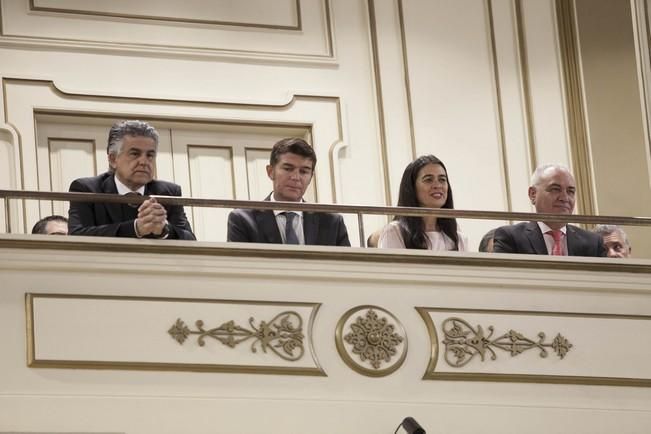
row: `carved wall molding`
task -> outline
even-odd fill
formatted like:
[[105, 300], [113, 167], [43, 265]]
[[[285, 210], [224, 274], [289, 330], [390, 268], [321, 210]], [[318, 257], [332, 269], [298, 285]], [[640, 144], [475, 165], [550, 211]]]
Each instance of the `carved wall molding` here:
[[249, 324], [250, 328], [242, 327], [232, 320], [227, 321], [216, 327], [205, 330], [203, 320], [197, 320], [195, 323], [197, 330], [191, 330], [180, 317], [168, 330], [168, 334], [181, 345], [192, 335], [198, 335], [197, 344], [201, 347], [205, 346], [205, 338], [211, 338], [231, 348], [235, 348], [239, 344], [253, 339], [250, 348], [252, 353], [257, 353], [259, 347], [264, 353], [271, 352], [284, 360], [293, 361], [301, 359], [305, 353], [303, 327], [303, 319], [296, 311], [286, 311], [276, 315], [269, 321], [260, 321], [256, 327], [254, 317], [249, 317]]
[[392, 313], [378, 306], [363, 305], [352, 308], [343, 315], [337, 324], [335, 340], [338, 352], [344, 361], [350, 368], [363, 375], [377, 377], [389, 375], [398, 369], [403, 363], [407, 353], [407, 336], [401, 323]]
[[[326, 376], [317, 359], [313, 344], [313, 324], [320, 304], [314, 303], [242, 300], [224, 300], [180, 298], [26, 293], [25, 298], [27, 317], [28, 367], [171, 371], [220, 372], [320, 376]], [[169, 325], [169, 311], [178, 312], [181, 317], [232, 318], [214, 327], [206, 328], [202, 319], [195, 322], [196, 329], [192, 329], [180, 318]], [[64, 347], [59, 344], [60, 337], [75, 335]], [[206, 344], [207, 339], [219, 341], [227, 348]], [[187, 339], [197, 335], [197, 346], [188, 345]], [[241, 326], [243, 317], [248, 319], [249, 327]], [[249, 348], [240, 344], [250, 342]], [[253, 318], [271, 318], [259, 321]]]
[[537, 341], [527, 338], [522, 334], [512, 329], [496, 338], [492, 338], [495, 329], [492, 325], [487, 327], [488, 336], [481, 325], [474, 327], [461, 318], [452, 317], [443, 321], [441, 327], [445, 337], [441, 342], [444, 346], [446, 364], [455, 367], [461, 367], [466, 365], [478, 356], [482, 362], [487, 361], [486, 356], [490, 353], [490, 360], [497, 360], [495, 349], [509, 352], [512, 357], [535, 348], [540, 349], [540, 357], [544, 358], [548, 356], [547, 348], [551, 348], [562, 360], [573, 345], [565, 338], [559, 332], [551, 343], [545, 343], [546, 336], [544, 332], [539, 332]]
[[[232, 17], [224, 19], [194, 17], [182, 18], [160, 15], [132, 14], [130, 9], [123, 12], [106, 10], [94, 11], [90, 8], [72, 8], [34, 5], [34, 1], [4, 2], [0, 5], [0, 46], [24, 48], [35, 47], [92, 52], [106, 52], [114, 54], [155, 55], [162, 57], [200, 57], [252, 59], [277, 62], [305, 62], [322, 64], [336, 62], [334, 51], [334, 30], [330, 0], [296, 0], [295, 10], [284, 20], [286, 24], [268, 23], [263, 10], [256, 10], [257, 19]], [[70, 17], [76, 18], [77, 26], [69, 26]], [[178, 32], [169, 32], [169, 27], [176, 28]], [[266, 37], [259, 37], [262, 31]]]
[[[484, 309], [460, 309], [441, 307], [415, 307], [427, 326], [431, 343], [430, 361], [422, 379], [429, 380], [489, 381], [632, 386], [649, 386], [651, 382], [651, 372], [643, 363], [633, 362], [625, 367], [617, 362], [624, 359], [637, 360], [636, 348], [619, 346], [633, 335], [651, 331], [651, 316], [631, 315]], [[618, 351], [605, 355], [603, 349], [605, 345], [618, 347]], [[596, 358], [602, 366], [598, 370], [594, 368]]]

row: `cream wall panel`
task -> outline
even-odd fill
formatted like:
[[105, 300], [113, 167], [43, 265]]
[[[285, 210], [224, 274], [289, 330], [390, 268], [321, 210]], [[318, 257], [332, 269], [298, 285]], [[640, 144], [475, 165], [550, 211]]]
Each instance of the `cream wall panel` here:
[[[189, 167], [191, 188], [189, 194], [194, 197], [217, 199], [233, 199], [234, 190], [233, 179], [234, 179], [232, 149], [204, 146], [191, 145], [186, 148]], [[223, 233], [227, 223], [228, 210], [222, 209], [192, 207], [191, 210], [192, 225], [197, 228], [196, 236], [204, 240], [225, 240]]]
[[261, 149], [249, 148], [245, 150], [245, 158], [247, 173], [247, 177], [248, 195], [247, 200], [263, 200], [271, 191], [269, 188], [269, 178], [265, 179], [262, 174], [266, 174], [266, 167], [269, 163], [269, 157], [270, 151], [266, 149]]
[[502, 110], [504, 153], [503, 157], [505, 162], [503, 183], [507, 189], [511, 210], [526, 211], [532, 210], [527, 196], [525, 192], [530, 180], [530, 176], [533, 170], [530, 164], [533, 144], [528, 140], [529, 128], [527, 117], [528, 107], [526, 103], [528, 96], [529, 88], [525, 86], [528, 70], [521, 69], [522, 61], [526, 65], [526, 59], [522, 57], [520, 48], [527, 42], [520, 39], [518, 29], [518, 21], [519, 17], [516, 10], [516, 0], [492, 0], [492, 9], [494, 26], [496, 53], [496, 60], [499, 82], [499, 94]]
[[[571, 167], [566, 117], [564, 103], [562, 78], [560, 72], [560, 62], [554, 4], [554, 0], [543, 0], [541, 1], [521, 1], [522, 7], [524, 34], [526, 41], [531, 88], [532, 117], [535, 142], [535, 160], [537, 164], [556, 163]], [[521, 193], [526, 196], [526, 187]]]
[[[403, 15], [404, 1], [370, 1], [375, 20], [371, 24], [375, 26], [376, 33], [377, 55], [376, 63], [379, 91], [378, 98], [381, 99], [383, 112], [383, 124], [385, 136], [386, 160], [388, 196], [388, 205], [395, 205], [398, 199], [400, 179], [405, 168], [415, 157], [415, 152], [411, 129], [412, 116], [408, 90], [407, 86], [409, 77], [407, 73], [408, 64], [402, 47], [405, 40], [403, 32], [405, 23]], [[378, 138], [382, 145], [382, 138]]]
[[[94, 176], [105, 171], [108, 166], [106, 154], [106, 144], [107, 129], [102, 125], [87, 125], [71, 124], [72, 118], [58, 118], [45, 115], [36, 117], [37, 153], [39, 172], [39, 190], [48, 191], [68, 191], [71, 182], [76, 178]], [[40, 201], [40, 215], [32, 222], [27, 222], [28, 226], [40, 218], [53, 214], [67, 216], [69, 204], [65, 202]]]
[[[493, 209], [502, 210], [507, 208], [500, 154], [501, 146], [497, 122], [496, 91], [490, 42], [490, 30], [485, 2], [472, 1], [454, 2], [446, 1], [424, 1], [420, 2], [404, 2], [406, 41], [413, 106], [416, 149], [419, 155], [431, 153], [443, 160], [446, 165], [454, 192], [456, 209]], [[463, 221], [461, 229], [469, 235], [471, 246], [476, 246], [487, 227], [481, 221]], [[477, 177], [481, 173], [480, 187]]]
[[[283, 20], [296, 20], [296, 11], [287, 10], [297, 7], [286, 0], [279, 9], [272, 7], [272, 3], [250, 0], [227, 13], [220, 21], [228, 21], [236, 16], [243, 25], [239, 27], [204, 25], [215, 18], [214, 14], [204, 13], [200, 10], [194, 12], [203, 16], [203, 22], [183, 22], [193, 19], [181, 16], [179, 20], [145, 20], [124, 18], [124, 3], [113, 3], [111, 8], [102, 7], [98, 10], [86, 4], [85, 11], [94, 10], [104, 16], [96, 17], [85, 14], [65, 13], [31, 12], [28, 2], [13, 1], [2, 3], [2, 40], [18, 44], [36, 44], [85, 50], [89, 49], [120, 50], [200, 55], [231, 55], [262, 57], [275, 57], [282, 56], [314, 60], [328, 60], [333, 58], [330, 9], [328, 0], [300, 0], [302, 28], [291, 30], [273, 29], [280, 15], [286, 16]], [[187, 10], [191, 5], [184, 4], [172, 7]], [[151, 3], [145, 6], [148, 10], [159, 7]], [[130, 14], [145, 10], [136, 8], [134, 12], [129, 6]], [[73, 5], [59, 3], [59, 7], [66, 8]], [[163, 9], [159, 18], [167, 9], [163, 4]], [[254, 22], [246, 22], [252, 18]]]
[[647, 0], [636, 0], [631, 6], [635, 18], [634, 25], [635, 38], [637, 53], [638, 74], [638, 79], [640, 83], [640, 102], [643, 109], [643, 113], [645, 134], [645, 144], [649, 185], [651, 188], [651, 120], [650, 116], [651, 98], [651, 92], [649, 92], [649, 85], [651, 81], [651, 47], [649, 40], [650, 28], [651, 24], [648, 19], [649, 3]]
[[[318, 365], [312, 340], [314, 319], [318, 306], [277, 301], [270, 303], [235, 301], [177, 299], [109, 298], [66, 296], [50, 296], [42, 294], [31, 294], [29, 302], [33, 332], [33, 359], [30, 364], [44, 367], [87, 362], [128, 365], [132, 363], [153, 368], [174, 365], [179, 369], [191, 369], [197, 365], [213, 371], [258, 368], [268, 373], [312, 375], [325, 375]], [[64, 336], [75, 336], [74, 344], [62, 346], [60, 339]], [[144, 326], [134, 328], [139, 323]]]
[[[430, 309], [426, 314], [434, 326], [439, 343], [435, 367], [428, 372], [428, 378], [434, 379], [437, 375], [457, 374], [461, 380], [464, 374], [469, 378], [474, 374], [500, 374], [560, 376], [615, 378], [638, 378], [651, 379], [651, 371], [640, 348], [622, 346], [618, 352], [608, 353], [603, 352], [604, 342], [624, 342], [629, 336], [651, 332], [651, 315], [639, 318], [591, 316], [564, 316], [561, 312], [542, 315], [528, 314], [524, 312], [464, 311]], [[457, 330], [468, 334], [467, 338], [486, 339], [474, 348], [454, 334]], [[566, 352], [562, 354], [551, 346], [557, 338], [560, 344], [559, 349]], [[544, 345], [544, 347], [528, 346], [525, 339]], [[455, 353], [454, 349], [464, 348], [469, 351], [463, 354]], [[618, 363], [623, 359], [627, 360], [626, 367]], [[512, 349], [516, 355], [509, 354]], [[499, 340], [499, 345], [492, 343]], [[449, 348], [444, 344], [449, 341]], [[599, 358], [600, 363], [594, 363]]]
[[[67, 191], [70, 185], [73, 180], [82, 177], [87, 177], [96, 175], [96, 163], [94, 157], [94, 153], [95, 143], [91, 141], [64, 139], [60, 140], [54, 139], [49, 139], [49, 155], [51, 186], [49, 191]], [[52, 214], [67, 215], [68, 207], [68, 203], [57, 202], [52, 204], [50, 211]], [[47, 211], [42, 215], [47, 215]]]
[[[649, 172], [648, 147], [645, 130], [645, 116], [641, 102], [641, 89], [637, 79], [639, 67], [635, 45], [631, 4], [603, 1], [586, 2], [577, 0], [576, 7], [584, 85], [589, 138], [592, 161], [586, 163], [593, 168], [598, 213], [605, 215], [651, 215], [651, 190], [649, 186]], [[648, 227], [624, 228], [631, 239], [634, 253], [646, 258], [651, 255], [651, 232]], [[634, 185], [636, 193], [622, 194]]]
[[[0, 129], [0, 188], [7, 189], [14, 189], [19, 188], [16, 184], [16, 167], [14, 163], [16, 159], [14, 149], [12, 136], [8, 131]], [[6, 205], [4, 200], [2, 200], [2, 213], [0, 213], [0, 232], [5, 233], [6, 231]], [[14, 212], [13, 217], [15, 222], [19, 217], [15, 205], [13, 207]]]
[[152, 19], [160, 18], [178, 21], [188, 20], [192, 22], [238, 23], [252, 25], [282, 26], [292, 28], [298, 28], [299, 22], [299, 1], [293, 0], [275, 0], [271, 9], [266, 0], [212, 0], [208, 2], [200, 0], [191, 0], [180, 3], [172, 1], [142, 2], [133, 3], [126, 0], [115, 0], [109, 3], [99, 0], [86, 1], [72, 0], [33, 0], [31, 9], [38, 11], [110, 16], [124, 16], [138, 18], [146, 17]]

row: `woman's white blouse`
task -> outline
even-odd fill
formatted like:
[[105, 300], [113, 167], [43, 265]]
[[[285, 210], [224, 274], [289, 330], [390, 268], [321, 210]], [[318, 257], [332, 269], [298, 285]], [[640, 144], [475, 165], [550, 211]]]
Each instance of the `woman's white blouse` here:
[[[405, 248], [405, 244], [400, 231], [398, 221], [394, 221], [383, 227], [378, 243], [378, 248]], [[426, 232], [431, 244], [430, 250], [437, 251], [448, 251], [453, 249], [453, 240], [443, 232], [432, 231], [430, 232]], [[467, 251], [468, 240], [466, 236], [460, 232], [458, 232], [459, 243], [458, 250], [461, 251]]]

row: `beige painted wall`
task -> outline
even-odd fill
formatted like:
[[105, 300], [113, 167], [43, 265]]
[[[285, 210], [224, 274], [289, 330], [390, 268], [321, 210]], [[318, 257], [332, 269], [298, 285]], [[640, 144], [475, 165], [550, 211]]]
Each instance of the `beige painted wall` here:
[[[576, 6], [588, 122], [590, 146], [598, 213], [604, 215], [651, 216], [651, 186], [649, 153], [640, 83], [638, 79], [640, 65], [636, 48], [634, 21], [630, 2], [596, 1], [578, 0]], [[649, 228], [625, 228], [633, 243], [634, 254], [643, 257], [651, 257], [651, 234]]]

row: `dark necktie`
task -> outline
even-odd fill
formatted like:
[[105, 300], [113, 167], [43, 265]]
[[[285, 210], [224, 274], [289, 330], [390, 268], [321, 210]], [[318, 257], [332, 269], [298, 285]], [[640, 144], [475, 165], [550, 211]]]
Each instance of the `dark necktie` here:
[[[139, 203], [133, 202], [135, 203], [131, 203], [121, 204], [122, 215], [125, 220], [133, 220], [137, 218], [138, 212]], [[141, 195], [136, 192], [130, 192], [123, 195], [135, 199]]]
[[[138, 192], [132, 192], [134, 191], [126, 193], [125, 192], [125, 196], [134, 197], [138, 197], [142, 196], [142, 194]], [[138, 203], [128, 203], [129, 206], [135, 208], [137, 208], [141, 205]]]
[[297, 214], [293, 212], [283, 212], [286, 218], [285, 227], [285, 244], [299, 244], [298, 237], [293, 227], [293, 221]]

